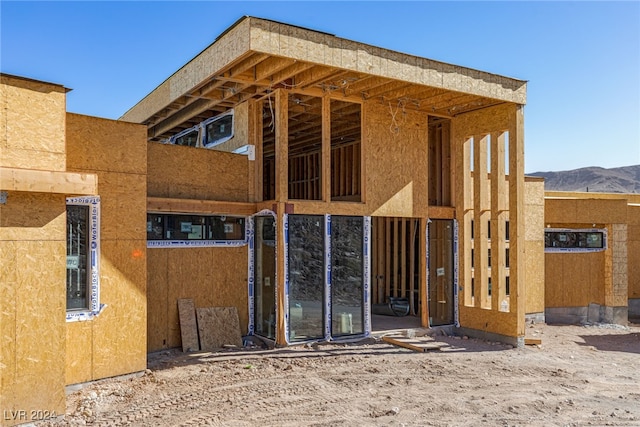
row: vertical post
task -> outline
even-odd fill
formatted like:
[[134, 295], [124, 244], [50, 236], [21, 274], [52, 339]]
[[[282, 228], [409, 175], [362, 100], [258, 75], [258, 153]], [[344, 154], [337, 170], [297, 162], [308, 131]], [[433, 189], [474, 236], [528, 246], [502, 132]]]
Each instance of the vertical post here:
[[510, 311], [515, 313], [517, 321], [517, 330], [518, 344], [520, 347], [520, 341], [524, 341], [525, 323], [525, 293], [524, 272], [525, 252], [524, 201], [524, 114], [522, 105], [515, 105], [511, 115], [509, 135], [509, 210], [510, 232]]
[[451, 139], [454, 164], [454, 168], [455, 172], [453, 180], [453, 188], [455, 192], [452, 196], [456, 206], [456, 216], [459, 225], [458, 248], [459, 253], [458, 262], [459, 277], [460, 281], [458, 285], [460, 292], [459, 299], [460, 303], [466, 306], [473, 306], [471, 263], [471, 224], [472, 212], [471, 161], [471, 148], [472, 138], [464, 136], [457, 136], [455, 126], [451, 130], [452, 135]]
[[253, 184], [250, 189], [249, 200], [254, 201], [263, 201], [263, 158], [262, 125], [262, 103], [250, 99], [248, 106], [248, 125], [249, 127], [248, 144], [253, 145], [255, 158], [253, 162], [249, 162], [250, 180]]
[[286, 288], [287, 264], [285, 247], [286, 239], [285, 220], [284, 222], [285, 202], [277, 202], [276, 217], [276, 275], [277, 279], [276, 288], [276, 346], [287, 346], [286, 327], [286, 319], [288, 311], [286, 295]]
[[[276, 184], [275, 198], [277, 202], [285, 202], [288, 198], [288, 99], [286, 91], [278, 88], [275, 92], [276, 101], [275, 106], [276, 111], [275, 116], [276, 123], [275, 148], [276, 156], [275, 160], [276, 178]], [[278, 211], [279, 215], [285, 211]]]
[[331, 201], [331, 149], [330, 104], [331, 100], [326, 94], [322, 99], [322, 131], [321, 154], [321, 169], [320, 173], [321, 185], [321, 200], [327, 203]]
[[288, 311], [286, 304], [286, 286], [287, 266], [285, 255], [286, 232], [284, 223], [285, 207], [288, 196], [288, 100], [287, 93], [282, 89], [276, 89], [275, 94], [275, 118], [276, 124], [275, 147], [276, 156], [275, 163], [275, 196], [277, 204], [276, 215], [277, 232], [276, 255], [277, 286], [276, 291], [277, 305], [276, 346], [287, 346], [286, 331], [286, 318]]
[[488, 199], [487, 194], [487, 149], [488, 135], [476, 135], [474, 138], [474, 171], [473, 175], [474, 185], [474, 262], [475, 306], [478, 307], [488, 308], [489, 304], [488, 287], [488, 255], [487, 216], [486, 211]]
[[491, 239], [491, 253], [492, 263], [491, 267], [492, 287], [493, 287], [491, 305], [492, 310], [496, 311], [504, 308], [501, 303], [506, 300], [505, 257], [505, 208], [506, 196], [505, 157], [505, 138], [503, 132], [491, 134], [491, 228], [492, 232]]
[[421, 218], [419, 221], [419, 229], [420, 241], [419, 245], [421, 253], [420, 258], [420, 285], [421, 319], [421, 326], [425, 327], [429, 327], [429, 312], [427, 292], [428, 281], [427, 279], [428, 275], [427, 266], [427, 247], [428, 243], [427, 236], [427, 230], [428, 218]]

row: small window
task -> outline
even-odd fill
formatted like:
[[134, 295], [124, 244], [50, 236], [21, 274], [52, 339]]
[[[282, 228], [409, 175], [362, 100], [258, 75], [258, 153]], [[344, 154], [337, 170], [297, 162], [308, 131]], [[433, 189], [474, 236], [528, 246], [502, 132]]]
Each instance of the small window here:
[[545, 252], [586, 252], [601, 251], [606, 249], [606, 230], [598, 230], [560, 229], [547, 229], [545, 232]]
[[66, 294], [67, 320], [85, 320], [98, 313], [100, 307], [98, 299], [99, 291], [100, 229], [100, 197], [79, 197], [77, 198], [67, 198], [66, 217]]
[[505, 240], [508, 241], [509, 241], [510, 237], [509, 239], [510, 234], [509, 221], [506, 221], [505, 224]]
[[88, 264], [89, 258], [89, 207], [85, 205], [69, 205], [67, 208], [67, 251], [66, 263], [67, 277], [67, 310], [82, 309], [88, 309], [88, 299], [87, 286], [90, 280], [89, 275], [90, 269]]
[[212, 148], [227, 141], [232, 138], [234, 134], [233, 127], [233, 121], [234, 117], [233, 110], [231, 111], [204, 121], [202, 124], [204, 132], [203, 141], [203, 147], [208, 148]]
[[510, 251], [509, 248], [506, 248], [505, 251], [505, 267], [508, 268], [509, 268]]
[[172, 144], [177, 145], [195, 147], [198, 145], [199, 130], [200, 126], [198, 125], [183, 131], [170, 138], [169, 142]]
[[510, 294], [510, 276], [506, 276], [505, 279], [505, 288], [506, 296], [509, 296]]

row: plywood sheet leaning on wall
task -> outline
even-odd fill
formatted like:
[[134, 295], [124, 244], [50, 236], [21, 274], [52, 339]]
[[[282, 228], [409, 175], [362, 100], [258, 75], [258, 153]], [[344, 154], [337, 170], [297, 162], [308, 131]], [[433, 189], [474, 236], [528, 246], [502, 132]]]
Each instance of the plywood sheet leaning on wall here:
[[182, 346], [183, 352], [195, 351], [199, 351], [200, 347], [198, 337], [198, 329], [194, 301], [191, 299], [178, 299], [178, 308], [181, 334]]
[[202, 350], [212, 350], [222, 348], [226, 345], [232, 345], [238, 347], [242, 347], [242, 337], [240, 331], [238, 313], [236, 307], [210, 307], [206, 308], [196, 308], [199, 335]]

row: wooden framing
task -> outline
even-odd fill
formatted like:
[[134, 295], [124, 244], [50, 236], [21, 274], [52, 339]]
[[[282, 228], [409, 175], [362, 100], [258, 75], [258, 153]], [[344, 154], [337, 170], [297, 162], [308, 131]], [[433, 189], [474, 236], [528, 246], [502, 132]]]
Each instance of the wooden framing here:
[[147, 212], [185, 213], [203, 214], [210, 213], [236, 215], [251, 215], [256, 212], [256, 204], [248, 202], [231, 202], [191, 199], [164, 198], [156, 197], [147, 197]]
[[92, 195], [97, 193], [97, 175], [88, 173], [80, 173], [53, 171], [47, 171], [23, 169], [0, 167], [0, 190], [65, 194], [70, 195]]
[[[426, 261], [416, 248], [425, 251], [428, 218], [457, 219], [459, 228], [461, 307], [461, 320], [470, 327], [512, 337], [518, 334], [496, 312], [512, 316], [522, 313], [513, 295], [506, 296], [505, 240], [488, 237], [490, 223], [493, 236], [504, 234], [504, 226], [513, 208], [522, 209], [523, 186], [512, 188], [511, 180], [523, 180], [521, 155], [511, 154], [513, 141], [521, 145], [522, 124], [510, 113], [526, 101], [526, 82], [378, 49], [365, 49], [362, 44], [283, 24], [250, 17], [241, 19], [220, 38], [124, 115], [123, 119], [145, 123], [150, 130], [149, 140], [156, 140], [177, 131], [168, 127], [179, 116], [181, 129], [208, 114], [234, 108], [247, 102], [256, 104], [250, 112], [248, 139], [256, 146], [256, 159], [248, 178], [255, 189], [233, 204], [207, 201], [203, 206], [189, 202], [161, 201], [171, 209], [219, 210], [245, 212], [266, 208], [277, 211], [279, 227], [284, 213], [371, 216], [374, 232], [372, 266], [372, 300], [380, 303], [388, 296], [407, 296], [411, 301], [411, 312], [420, 313], [422, 325], [428, 325]], [[513, 263], [522, 262], [521, 245], [511, 243], [511, 290], [523, 281]], [[351, 103], [357, 103], [361, 121], [338, 123], [337, 107], [352, 114]], [[506, 179], [503, 154], [505, 129], [510, 133], [509, 169], [518, 172]], [[278, 345], [286, 345], [284, 312], [278, 312]], [[357, 130], [355, 141], [336, 143], [336, 137]], [[278, 270], [284, 269], [282, 246], [285, 237], [279, 233]], [[277, 287], [279, 305], [283, 307], [284, 282], [281, 275]], [[184, 102], [184, 112], [179, 103], [204, 94], [208, 100]], [[275, 131], [268, 129], [263, 114], [271, 115]], [[487, 165], [491, 140], [491, 175]], [[269, 111], [260, 106], [269, 96]], [[512, 304], [501, 312], [504, 300]], [[476, 145], [471, 159], [471, 141]], [[158, 207], [160, 200], [149, 200]], [[419, 286], [414, 281], [418, 270]], [[441, 77], [455, 75], [455, 79]]]

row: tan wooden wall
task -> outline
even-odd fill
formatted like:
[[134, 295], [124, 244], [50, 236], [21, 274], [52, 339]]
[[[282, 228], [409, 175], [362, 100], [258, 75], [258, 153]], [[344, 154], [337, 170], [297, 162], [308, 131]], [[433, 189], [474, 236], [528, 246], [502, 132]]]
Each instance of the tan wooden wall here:
[[545, 308], [565, 307], [585, 307], [592, 303], [613, 307], [626, 306], [628, 296], [627, 273], [627, 261], [629, 257], [627, 242], [627, 201], [623, 199], [589, 199], [585, 197], [580, 199], [545, 199], [545, 225], [554, 228], [606, 228], [608, 235], [608, 247], [605, 251], [592, 253], [545, 253]]
[[0, 166], [41, 170], [60, 171], [65, 171], [65, 127], [66, 89], [61, 86], [3, 75], [0, 78], [0, 132], [2, 136], [0, 140]]
[[[458, 116], [452, 120], [452, 139], [454, 146], [455, 165], [456, 213], [459, 224], [459, 261], [461, 288], [459, 314], [461, 327], [519, 339], [524, 336], [525, 300], [525, 252], [526, 248], [525, 231], [524, 131], [522, 106], [510, 104], [503, 104]], [[504, 228], [507, 218], [510, 223], [509, 259], [510, 295], [506, 297], [505, 250], [506, 246]], [[475, 255], [473, 273], [471, 267], [471, 219], [475, 223], [473, 247]], [[485, 255], [490, 248], [492, 256], [491, 268], [489, 269]], [[487, 237], [487, 224], [491, 220], [491, 241]], [[488, 278], [492, 278], [492, 294], [488, 293]], [[475, 297], [471, 295], [472, 273]], [[501, 140], [507, 136], [504, 132], [508, 132], [508, 145]], [[500, 308], [505, 300], [508, 304], [506, 310]], [[471, 152], [471, 137], [474, 147]]]
[[635, 204], [628, 206], [627, 251], [628, 249], [628, 298], [636, 299], [640, 298], [640, 205]]
[[249, 200], [249, 192], [248, 183], [249, 175], [248, 170], [249, 164], [246, 156], [214, 150], [156, 143], [148, 143], [148, 175], [147, 184], [149, 197], [162, 197], [182, 199], [195, 199], [244, 202]]
[[72, 384], [144, 370], [146, 366], [146, 222], [146, 130], [145, 126], [74, 114], [67, 114], [67, 169], [74, 171], [95, 171], [98, 176], [98, 194], [101, 199], [101, 231], [100, 302], [107, 305], [102, 313], [90, 321], [67, 323], [66, 382]]
[[194, 248], [148, 248], [148, 351], [155, 351], [165, 348], [177, 347], [181, 345], [180, 331], [177, 306], [177, 300], [181, 298], [192, 298], [196, 307], [237, 307], [239, 316], [242, 335], [247, 333], [248, 317], [247, 246], [240, 247]]
[[65, 296], [64, 292], [65, 274], [65, 259], [66, 211], [65, 198], [59, 194], [25, 193], [10, 193], [7, 205], [0, 205], [0, 269], [2, 276], [0, 283], [0, 408], [7, 410], [47, 410], [65, 413], [65, 367], [63, 362], [65, 355]]
[[[66, 203], [64, 194], [38, 192], [9, 191], [6, 204], [0, 204], [0, 334], [0, 410], [25, 410], [27, 417], [31, 410], [46, 410], [65, 413], [65, 365], [61, 362], [65, 356], [65, 297], [64, 292], [65, 270]], [[65, 165], [64, 127], [65, 107], [65, 91], [60, 86], [3, 76], [0, 81], [0, 175], [3, 167], [22, 168], [41, 168], [45, 170], [64, 171]], [[0, 422], [9, 425], [14, 422], [4, 419]]]
[[[148, 320], [148, 352], [181, 345], [177, 306], [177, 300], [181, 298], [193, 298], [196, 307], [233, 306], [238, 310], [242, 332], [247, 333], [248, 317], [248, 246], [235, 247], [198, 248], [192, 247], [175, 249], [165, 248], [148, 248], [148, 288], [147, 292]], [[253, 179], [249, 169], [249, 162], [246, 156], [215, 150], [159, 144], [147, 143], [148, 155], [148, 196], [175, 199], [178, 206], [181, 199], [192, 199], [237, 202], [248, 202], [250, 197], [249, 182]], [[233, 214], [234, 212], [219, 212], [200, 210], [196, 214]], [[242, 139], [243, 131], [236, 128], [236, 137]]]
[[428, 115], [407, 110], [403, 111], [396, 106], [395, 120], [389, 106], [376, 102], [365, 103], [363, 130], [365, 144], [362, 148], [364, 156], [365, 190], [366, 215], [397, 217], [427, 217], [428, 143]]
[[363, 106], [363, 121], [362, 127], [363, 143], [360, 148], [362, 189], [362, 202], [281, 200], [293, 203], [295, 213], [306, 214], [325, 214], [394, 217], [427, 217], [428, 147], [428, 115], [412, 111], [399, 109], [395, 116], [390, 111], [388, 105], [377, 102], [365, 102]]
[[544, 180], [526, 177], [525, 182], [525, 297], [525, 314], [544, 313], [545, 303], [545, 278], [544, 243]]

